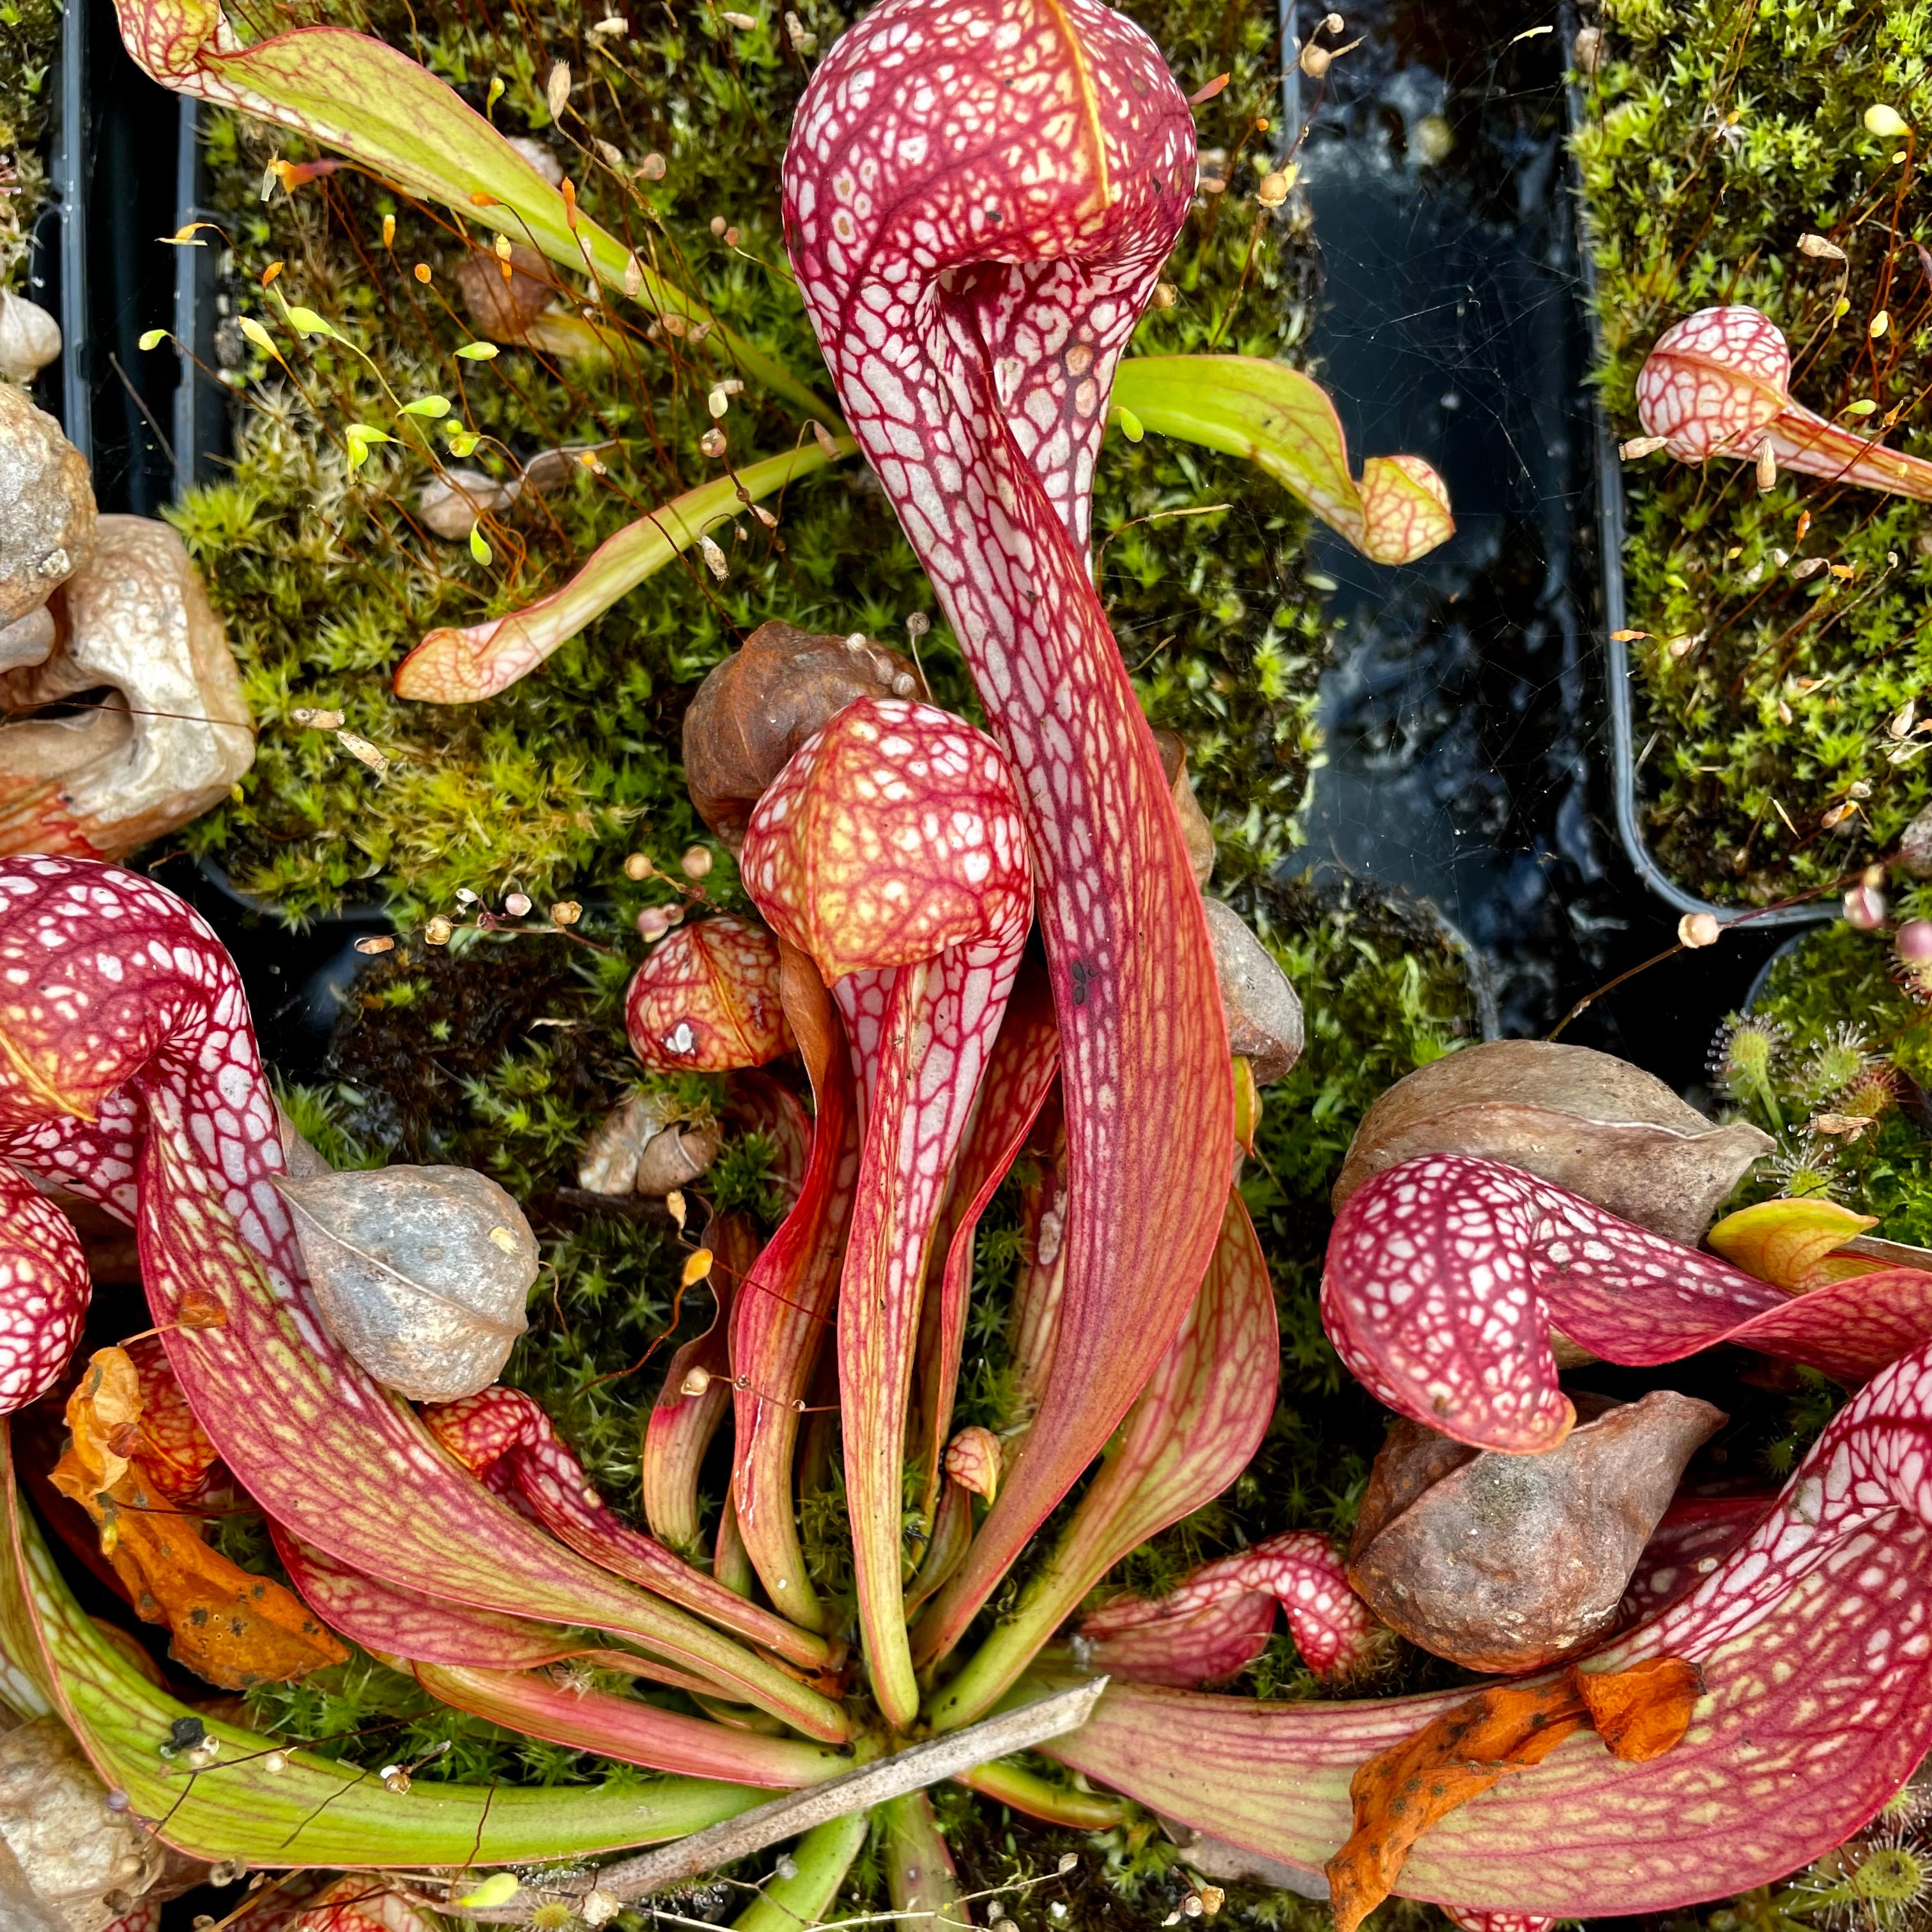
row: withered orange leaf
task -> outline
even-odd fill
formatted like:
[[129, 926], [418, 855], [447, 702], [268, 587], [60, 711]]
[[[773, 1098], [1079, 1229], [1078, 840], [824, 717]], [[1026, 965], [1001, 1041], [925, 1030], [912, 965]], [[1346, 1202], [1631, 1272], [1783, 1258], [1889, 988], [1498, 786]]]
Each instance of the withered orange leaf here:
[[1588, 1708], [1593, 1726], [1612, 1754], [1624, 1762], [1641, 1762], [1662, 1755], [1682, 1742], [1703, 1687], [1702, 1673], [1696, 1665], [1682, 1659], [1667, 1657], [1649, 1660], [1620, 1672], [1575, 1672], [1578, 1690]]
[[169, 1626], [175, 1659], [212, 1684], [236, 1691], [260, 1682], [291, 1681], [347, 1658], [347, 1651], [284, 1586], [243, 1570], [202, 1540], [200, 1519], [178, 1508], [169, 1492], [180, 1471], [144, 1455], [141, 1381], [134, 1363], [124, 1349], [98, 1351], [66, 1406], [71, 1441], [50, 1480], [87, 1510], [99, 1528], [102, 1546], [143, 1620]]
[[198, 1519], [177, 1510], [164, 1492], [146, 1484], [137, 1465], [102, 1502], [119, 1530], [110, 1558], [143, 1620], [167, 1624], [173, 1634], [170, 1653], [185, 1667], [220, 1688], [240, 1691], [259, 1683], [292, 1682], [327, 1665], [345, 1661], [349, 1652], [295, 1595], [274, 1580], [245, 1572], [202, 1540]]
[[[70, 1442], [49, 1478], [56, 1487], [101, 1519], [94, 1499], [124, 1477], [138, 1442], [142, 1403], [138, 1372], [129, 1354], [118, 1347], [95, 1352], [65, 1406]], [[103, 1549], [111, 1555], [112, 1543], [104, 1526]]]
[[1359, 1767], [1351, 1782], [1354, 1823], [1351, 1837], [1326, 1866], [1337, 1932], [1352, 1932], [1390, 1892], [1417, 1839], [1431, 1826], [1507, 1775], [1537, 1764], [1574, 1732], [1600, 1722], [1616, 1755], [1631, 1760], [1659, 1755], [1682, 1740], [1702, 1683], [1695, 1666], [1677, 1659], [1652, 1660], [1625, 1672], [1588, 1676], [1574, 1666], [1554, 1679], [1534, 1684], [1504, 1684], [1482, 1691]]

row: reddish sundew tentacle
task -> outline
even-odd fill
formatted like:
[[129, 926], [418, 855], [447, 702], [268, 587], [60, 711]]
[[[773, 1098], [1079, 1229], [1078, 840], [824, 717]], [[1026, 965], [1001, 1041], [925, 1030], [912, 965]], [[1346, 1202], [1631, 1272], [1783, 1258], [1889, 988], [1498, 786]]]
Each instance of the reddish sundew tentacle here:
[[808, 1669], [820, 1668], [830, 1660], [826, 1640], [754, 1606], [682, 1560], [657, 1540], [629, 1528], [609, 1508], [539, 1404], [524, 1392], [498, 1385], [450, 1403], [427, 1406], [422, 1418], [437, 1438], [462, 1464], [478, 1474], [501, 1468], [540, 1522], [580, 1555], [698, 1615]]
[[716, 1297], [716, 1312], [706, 1330], [680, 1347], [670, 1358], [662, 1388], [646, 1422], [641, 1462], [640, 1497], [645, 1516], [654, 1535], [676, 1550], [694, 1553], [700, 1547], [699, 1482], [703, 1458], [730, 1408], [731, 1393], [729, 1340], [734, 1307], [740, 1285], [755, 1264], [758, 1246], [753, 1228], [742, 1215], [718, 1216], [706, 1232], [713, 1261], [706, 1280]]
[[1279, 1604], [1304, 1661], [1318, 1676], [1334, 1676], [1358, 1667], [1372, 1654], [1380, 1623], [1349, 1585], [1343, 1564], [1329, 1539], [1318, 1532], [1288, 1532], [1201, 1567], [1164, 1598], [1116, 1599], [1084, 1620], [1077, 1633], [1093, 1668], [1138, 1681], [1184, 1685], [1208, 1684], [1233, 1676], [1264, 1648]]
[[951, 715], [910, 700], [860, 699], [806, 742], [759, 801], [748, 824], [740, 868], [747, 890], [777, 932], [812, 956], [840, 1006], [866, 1096], [860, 1173], [840, 1288], [838, 1338], [844, 1462], [862, 1637], [880, 1708], [895, 1725], [909, 1726], [920, 1706], [904, 1624], [902, 1498], [907, 1423], [922, 1290], [934, 1220], [1013, 986], [1032, 913], [1031, 878], [1018, 796], [1003, 755], [990, 740]]
[[[1592, 1738], [1580, 1737], [1432, 1826], [1417, 1843], [1402, 1874], [1402, 1891], [1422, 1899], [1486, 1899], [1486, 1910], [1563, 1917], [1666, 1911], [1772, 1882], [1844, 1841], [1900, 1789], [1932, 1741], [1932, 1346], [1879, 1374], [1834, 1418], [1766, 1519], [1689, 1594], [1584, 1660], [1586, 1670], [1619, 1670], [1652, 1657], [1680, 1657], [1700, 1666], [1704, 1686], [1688, 1735], [1675, 1749], [1646, 1764], [1615, 1763]], [[1352, 1828], [1348, 1783], [1362, 1762], [1430, 1723], [1468, 1695], [1466, 1689], [1377, 1702], [1285, 1706], [1134, 1686], [1108, 1692], [1084, 1730], [1042, 1749], [1206, 1832], [1318, 1870]]]
[[[18, 1171], [0, 1163], [0, 1222], [7, 1238], [0, 1245], [0, 1414], [8, 1414], [37, 1400], [55, 1385], [79, 1342], [91, 1296], [91, 1279], [84, 1248], [71, 1222]], [[6, 1053], [5, 1035], [0, 1032], [0, 1058]]]
[[[931, 1714], [935, 1730], [969, 1723], [992, 1707], [1105, 1573], [1136, 1546], [1218, 1495], [1240, 1475], [1264, 1438], [1274, 1412], [1278, 1379], [1279, 1338], [1272, 1284], [1253, 1226], [1238, 1193], [1226, 1192], [1222, 1234], [1188, 1319], [1144, 1389], [1047, 1562], [1032, 1576], [1017, 1610], [998, 1623], [987, 1641], [934, 1701]], [[917, 1633], [922, 1663], [930, 1641], [923, 1623]]]
[[980, 1219], [1018, 1154], [1058, 1075], [1058, 1043], [1049, 984], [1036, 964], [1023, 965], [988, 1064], [980, 1099], [953, 1176], [952, 1191], [934, 1240], [933, 1252], [945, 1258], [939, 1280], [928, 1282], [922, 1316], [919, 1404], [926, 1484], [922, 1515], [932, 1522], [943, 1476], [942, 1451], [950, 1424], [963, 1350], [976, 1229]]
[[1192, 119], [1157, 52], [1137, 28], [1092, 0], [883, 0], [820, 64], [798, 110], [784, 170], [787, 244], [842, 404], [961, 640], [990, 722], [1023, 783], [1062, 1045], [1072, 1183], [1063, 1324], [1052, 1387], [1024, 1456], [932, 1615], [950, 1647], [1041, 1521], [1106, 1442], [1178, 1330], [1209, 1259], [1219, 1225], [1233, 1112], [1226, 1036], [1204, 922], [1156, 752], [1089, 579], [1084, 557], [1092, 462], [1114, 368], [1186, 214], [1196, 178]]
[[1795, 1298], [1724, 1262], [1625, 1222], [1552, 1183], [1493, 1162], [1454, 1156], [1424, 1156], [1383, 1171], [1348, 1199], [1330, 1235], [1322, 1286], [1322, 1319], [1345, 1364], [1380, 1401], [1418, 1421], [1474, 1446], [1526, 1454], [1552, 1447], [1568, 1433], [1574, 1417], [1558, 1384], [1547, 1336], [1552, 1327], [1592, 1354], [1619, 1364], [1653, 1366], [1726, 1342], [1808, 1364], [1854, 1384], [1932, 1338], [1932, 1275], [1894, 1269], [1840, 1280]]
[[794, 1623], [820, 1629], [824, 1613], [813, 1592], [797, 1532], [794, 1496], [794, 1460], [800, 1412], [832, 1313], [859, 1162], [856, 1108], [850, 1062], [830, 1000], [809, 958], [782, 942], [782, 980], [785, 1006], [817, 1098], [809, 1163], [797, 1203], [760, 1254], [739, 1294], [730, 1336], [736, 1419], [733, 1488], [736, 1532], [766, 1591]]
[[1636, 388], [1640, 418], [1646, 434], [1664, 438], [1666, 452], [1681, 460], [1699, 464], [1715, 455], [1749, 461], [1766, 446], [1784, 468], [1924, 500], [1932, 500], [1932, 464], [1862, 436], [1793, 401], [1789, 394], [1790, 358], [1784, 336], [1768, 317], [1754, 308], [1738, 305], [1702, 309], [1673, 324], [1659, 338], [1639, 373]]
[[[299, 1247], [273, 1181], [284, 1168], [279, 1132], [234, 968], [209, 928], [182, 902], [136, 874], [81, 861], [36, 858], [0, 865], [0, 1158], [41, 1172], [135, 1219], [146, 1289], [187, 1400], [234, 1475], [268, 1513], [308, 1542], [384, 1579], [486, 1608], [605, 1629], [646, 1643], [813, 1734], [842, 1739], [850, 1722], [832, 1702], [674, 1606], [629, 1588], [520, 1521], [439, 1451], [413, 1413], [374, 1383], [325, 1330], [308, 1298]], [[205, 1300], [226, 1312], [222, 1325], [182, 1328], [174, 1318], [184, 1300]]]
[[778, 994], [778, 949], [772, 932], [754, 922], [727, 914], [678, 928], [657, 944], [637, 970], [626, 993], [626, 1027], [633, 1051], [644, 1065], [658, 1070], [718, 1072], [760, 1066], [795, 1048]]
[[735, 1729], [603, 1691], [572, 1688], [538, 1672], [514, 1673], [418, 1664], [413, 1672], [423, 1688], [440, 1701], [514, 1731], [620, 1762], [670, 1772], [769, 1787], [789, 1788], [822, 1781], [854, 1768], [852, 1759], [820, 1745]]

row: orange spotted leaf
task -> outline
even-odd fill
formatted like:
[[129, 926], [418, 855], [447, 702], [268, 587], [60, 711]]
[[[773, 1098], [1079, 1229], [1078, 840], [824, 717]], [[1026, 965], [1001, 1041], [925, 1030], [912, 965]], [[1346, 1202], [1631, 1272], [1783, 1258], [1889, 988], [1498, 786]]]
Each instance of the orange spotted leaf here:
[[201, 1539], [199, 1519], [174, 1508], [164, 1493], [148, 1484], [138, 1464], [99, 1503], [104, 1535], [110, 1522], [118, 1531], [110, 1558], [143, 1621], [166, 1624], [173, 1634], [170, 1652], [177, 1661], [214, 1684], [238, 1691], [260, 1683], [292, 1682], [326, 1666], [345, 1661], [350, 1653], [289, 1590], [272, 1580], [244, 1571]]
[[[96, 1352], [67, 1406], [70, 1444], [50, 1477], [56, 1486], [82, 1505], [98, 1526], [102, 1546], [143, 1620], [170, 1627], [174, 1658], [210, 1682], [235, 1690], [260, 1682], [291, 1681], [347, 1658], [348, 1652], [281, 1585], [244, 1571], [202, 1540], [199, 1520], [174, 1505], [184, 1469], [178, 1451], [194, 1459], [194, 1445], [166, 1405], [173, 1378], [143, 1374], [130, 1351], [113, 1347]], [[145, 1386], [162, 1390], [164, 1406], [153, 1419], [144, 1414]], [[172, 1442], [168, 1454], [157, 1455], [148, 1436], [152, 1420]], [[213, 1461], [212, 1450], [196, 1479]]]
[[1574, 1672], [1578, 1690], [1588, 1708], [1594, 1726], [1612, 1755], [1626, 1762], [1642, 1762], [1660, 1756], [1682, 1742], [1704, 1684], [1697, 1665], [1680, 1658], [1664, 1657], [1648, 1660], [1620, 1672], [1592, 1672], [1580, 1670]]

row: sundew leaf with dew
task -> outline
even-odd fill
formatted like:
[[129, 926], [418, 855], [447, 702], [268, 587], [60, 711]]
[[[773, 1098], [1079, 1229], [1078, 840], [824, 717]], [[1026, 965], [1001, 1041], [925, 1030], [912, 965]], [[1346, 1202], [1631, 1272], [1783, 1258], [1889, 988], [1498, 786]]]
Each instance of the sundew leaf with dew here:
[[1275, 478], [1364, 555], [1384, 563], [1410, 563], [1446, 542], [1455, 529], [1446, 490], [1434, 470], [1420, 458], [1404, 456], [1368, 458], [1360, 482], [1352, 478], [1342, 429], [1329, 397], [1310, 377], [1283, 362], [1243, 356], [1129, 357], [1116, 372], [1113, 397], [1115, 416], [1132, 417], [1140, 428], [1247, 458]]
[[1828, 1283], [1795, 1298], [1732, 1265], [1621, 1220], [1566, 1190], [1516, 1169], [1467, 1156], [1430, 1154], [1384, 1169], [1349, 1198], [1332, 1229], [1322, 1281], [1322, 1320], [1344, 1363], [1377, 1398], [1414, 1420], [1478, 1448], [1528, 1454], [1556, 1446], [1573, 1426], [1574, 1409], [1559, 1385], [1549, 1336], [1552, 1329], [1596, 1357], [1626, 1365], [1656, 1365], [1726, 1342], [1808, 1365], [1854, 1385], [1932, 1338], [1932, 1274], [1893, 1268]]
[[619, 1762], [691, 1776], [784, 1790], [821, 1781], [853, 1769], [854, 1759], [820, 1745], [745, 1730], [667, 1710], [638, 1699], [561, 1683], [541, 1672], [502, 1672], [418, 1664], [414, 1672], [424, 1689], [442, 1702], [511, 1730]]
[[[686, 491], [616, 532], [602, 544], [564, 585], [524, 610], [464, 628], [442, 628], [429, 632], [397, 668], [394, 689], [403, 698], [440, 704], [472, 703], [494, 695], [526, 675], [633, 589], [698, 541], [710, 528], [737, 514], [747, 498], [755, 501], [825, 466], [831, 457], [814, 442]], [[848, 439], [833, 442], [838, 454], [850, 454], [856, 447]]]
[[[1404, 1895], [1565, 1918], [1667, 1912], [1770, 1882], [1846, 1840], [1900, 1790], [1932, 1742], [1932, 1348], [1922, 1348], [1878, 1375], [1834, 1418], [1765, 1520], [1688, 1596], [1578, 1664], [1586, 1672], [1621, 1670], [1652, 1658], [1681, 1658], [1700, 1669], [1705, 1688], [1683, 1742], [1647, 1765], [1616, 1764], [1593, 1738], [1580, 1737], [1434, 1826], [1414, 1845], [1399, 1886]], [[1312, 1870], [1320, 1869], [1349, 1834], [1349, 1782], [1358, 1766], [1466, 1699], [1467, 1689], [1374, 1702], [1272, 1703], [1137, 1686], [1112, 1687], [1082, 1730], [1041, 1748], [1048, 1754], [1195, 1828]]]
[[1218, 1495], [1238, 1478], [1260, 1444], [1274, 1412], [1279, 1373], [1279, 1340], [1273, 1288], [1256, 1232], [1240, 1195], [1228, 1192], [1220, 1240], [1190, 1317], [1144, 1388], [1046, 1563], [1030, 1580], [1016, 1610], [1000, 1620], [984, 1646], [932, 1706], [934, 1728], [950, 1728], [982, 1716], [1108, 1570], [1137, 1546]]
[[[131, 1813], [170, 1844], [192, 1856], [264, 1868], [454, 1866], [569, 1857], [658, 1842], [734, 1816], [763, 1800], [758, 1789], [705, 1779], [670, 1778], [548, 1790], [446, 1784], [418, 1778], [405, 1792], [392, 1792], [374, 1773], [334, 1762], [189, 1707], [156, 1686], [84, 1615], [67, 1587], [16, 1486], [4, 1429], [0, 1427], [0, 1486], [6, 1522], [0, 1540], [0, 1602], [7, 1629], [30, 1628], [37, 1647], [34, 1667], [46, 1676], [55, 1706], [106, 1785], [127, 1794]], [[219, 1746], [214, 1766], [197, 1773], [159, 1754], [178, 1724], [192, 1721]]]
[[372, 38], [335, 27], [304, 27], [244, 46], [215, 0], [116, 0], [122, 37], [136, 64], [165, 88], [250, 114], [332, 147], [408, 193], [448, 205], [462, 219], [494, 228], [616, 292], [634, 292], [656, 314], [713, 323], [714, 340], [741, 374], [810, 418], [830, 414], [808, 386], [775, 360], [710, 317], [706, 308], [582, 213], [493, 126], [418, 62]]

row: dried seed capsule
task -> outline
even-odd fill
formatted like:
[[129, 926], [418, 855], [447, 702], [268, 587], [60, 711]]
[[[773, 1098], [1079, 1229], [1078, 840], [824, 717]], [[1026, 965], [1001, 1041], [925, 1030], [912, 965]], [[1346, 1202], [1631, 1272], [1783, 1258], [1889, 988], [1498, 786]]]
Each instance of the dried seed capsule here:
[[740, 848], [752, 806], [804, 741], [844, 706], [861, 698], [894, 696], [898, 680], [910, 676], [915, 694], [925, 688], [912, 661], [861, 638], [856, 650], [844, 638], [812, 634], [777, 620], [760, 626], [739, 651], [710, 673], [686, 711], [683, 729], [683, 760], [692, 800], [700, 814], [732, 851]]

